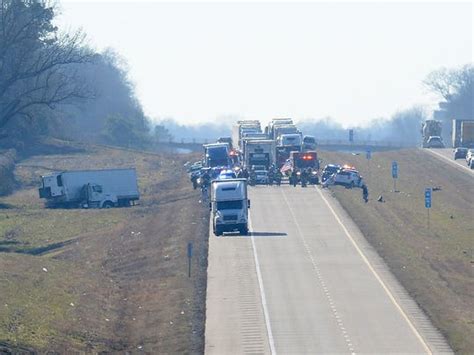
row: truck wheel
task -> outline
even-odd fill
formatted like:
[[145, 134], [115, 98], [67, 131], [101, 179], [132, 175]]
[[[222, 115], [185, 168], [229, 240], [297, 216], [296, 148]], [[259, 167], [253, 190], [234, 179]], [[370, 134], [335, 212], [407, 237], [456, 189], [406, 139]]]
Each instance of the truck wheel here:
[[216, 226], [214, 226], [213, 231], [216, 237], [217, 236], [221, 236], [223, 234], [221, 230], [221, 229]]
[[247, 236], [249, 233], [248, 227], [245, 227], [239, 230], [239, 231], [241, 235]]
[[105, 203], [104, 201], [103, 208], [109, 209], [107, 208], [111, 208], [113, 207], [113, 203], [110, 201], [106, 201]]

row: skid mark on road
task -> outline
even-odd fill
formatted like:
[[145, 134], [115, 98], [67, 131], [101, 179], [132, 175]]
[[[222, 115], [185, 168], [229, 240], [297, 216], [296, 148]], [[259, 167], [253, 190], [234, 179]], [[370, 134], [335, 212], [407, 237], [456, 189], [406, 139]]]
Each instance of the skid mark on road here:
[[330, 291], [325, 282], [323, 276], [319, 267], [313, 255], [297, 221], [296, 217], [293, 211], [290, 206], [285, 193], [283, 189], [281, 189], [282, 196], [292, 216], [300, 239], [311, 262], [315, 275], [317, 281], [321, 287], [323, 291], [331, 309], [334, 319], [337, 324], [342, 336], [343, 337], [349, 351], [353, 355], [357, 354], [356, 353], [352, 342], [350, 336], [345, 328], [343, 320], [340, 314], [338, 313], [337, 308], [332, 298]]

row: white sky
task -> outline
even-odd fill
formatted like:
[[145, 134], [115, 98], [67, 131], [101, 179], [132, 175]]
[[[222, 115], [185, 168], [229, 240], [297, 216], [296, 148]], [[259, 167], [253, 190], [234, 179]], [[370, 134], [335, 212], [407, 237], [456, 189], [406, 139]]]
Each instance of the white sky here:
[[443, 66], [454, 67], [473, 62], [473, 4], [469, 2], [378, 3], [374, 2], [317, 3], [261, 2], [220, 3], [133, 1], [83, 1], [61, 0], [62, 14], [57, 24], [64, 29], [83, 29], [88, 35], [90, 43], [99, 50], [108, 47], [116, 49], [129, 63], [131, 77], [146, 113], [153, 118], [171, 117], [186, 123], [212, 121], [230, 115], [267, 121], [274, 117], [292, 117], [298, 120], [331, 116], [345, 125], [362, 123], [376, 117], [389, 116], [397, 110], [416, 104], [434, 104], [435, 100], [420, 83], [429, 72]]

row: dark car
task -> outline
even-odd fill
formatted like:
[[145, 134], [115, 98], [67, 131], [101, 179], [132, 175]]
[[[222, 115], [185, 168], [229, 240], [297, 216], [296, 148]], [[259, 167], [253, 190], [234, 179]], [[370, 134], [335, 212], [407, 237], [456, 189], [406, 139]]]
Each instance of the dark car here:
[[342, 167], [340, 165], [330, 164], [329, 164], [324, 167], [321, 178], [321, 182], [325, 182], [328, 178], [339, 171]]
[[469, 148], [459, 147], [454, 150], [454, 160], [461, 159], [465, 159]]

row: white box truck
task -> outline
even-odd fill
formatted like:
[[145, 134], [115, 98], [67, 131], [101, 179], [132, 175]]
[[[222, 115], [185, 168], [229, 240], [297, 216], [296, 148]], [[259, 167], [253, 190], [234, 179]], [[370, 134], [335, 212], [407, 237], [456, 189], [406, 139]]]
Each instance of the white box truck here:
[[47, 205], [52, 206], [94, 208], [106, 208], [122, 206], [128, 206], [135, 201], [139, 199], [139, 195], [136, 172], [134, 168], [129, 169], [84, 170], [80, 171], [67, 171], [55, 173], [41, 177], [42, 185], [39, 191], [39, 197], [47, 200]]
[[220, 236], [225, 232], [232, 232], [237, 231], [243, 235], [247, 235], [249, 230], [248, 223], [248, 210], [250, 207], [250, 201], [247, 195], [247, 179], [230, 179], [228, 180], [214, 180], [211, 184], [211, 198], [210, 207], [212, 219], [213, 232], [216, 236]]
[[245, 143], [244, 148], [244, 167], [250, 168], [253, 165], [264, 165], [267, 171], [271, 165], [275, 163], [275, 142], [272, 140], [264, 139], [266, 140], [258, 139], [256, 140], [244, 140]]

